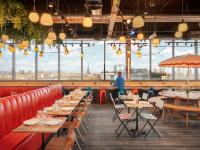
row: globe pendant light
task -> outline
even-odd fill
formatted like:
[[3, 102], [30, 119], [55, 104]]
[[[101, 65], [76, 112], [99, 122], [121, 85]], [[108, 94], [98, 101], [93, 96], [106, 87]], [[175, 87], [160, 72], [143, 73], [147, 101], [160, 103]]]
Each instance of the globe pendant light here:
[[45, 41], [45, 43], [49, 46], [53, 44], [53, 40], [48, 38], [46, 38]]
[[13, 45], [9, 45], [8, 48], [9, 52], [14, 53], [16, 49], [15, 48]]
[[142, 16], [135, 16], [133, 20], [132, 26], [135, 28], [140, 28], [144, 26], [144, 20]]
[[114, 44], [113, 43], [112, 48], [115, 52], [117, 49], [116, 45]]
[[44, 52], [41, 50], [39, 54], [39, 57], [43, 57], [44, 56]]
[[4, 47], [4, 43], [2, 42], [0, 42], [0, 49]]
[[23, 55], [28, 55], [28, 50], [26, 48], [23, 53]]
[[39, 50], [38, 46], [35, 46], [34, 50], [35, 52], [39, 52]]
[[89, 15], [86, 15], [83, 19], [83, 27], [89, 28], [92, 27], [93, 24], [92, 19]]
[[141, 32], [137, 34], [137, 40], [143, 40], [144, 38], [144, 34]]
[[179, 31], [175, 32], [175, 37], [177, 38], [181, 38], [183, 35], [183, 33]]
[[2, 43], [3, 41], [4, 43], [8, 41], [9, 40], [9, 36], [6, 34], [2, 34], [1, 39], [2, 39]]
[[57, 39], [57, 37], [55, 33], [56, 32], [51, 32], [53, 31], [49, 32], [47, 38], [53, 40], [53, 41]]
[[18, 44], [19, 51], [20, 50], [21, 50], [25, 48], [23, 44], [19, 43], [21, 44]]
[[43, 13], [40, 19], [40, 23], [45, 26], [52, 26], [53, 24], [53, 18], [51, 14], [47, 12]]
[[181, 32], [186, 32], [188, 29], [188, 24], [186, 22], [182, 21], [178, 26], [178, 31]]
[[160, 39], [157, 37], [156, 37], [151, 40], [151, 44], [154, 46], [156, 46], [160, 45]]
[[123, 35], [122, 34], [119, 38], [119, 41], [124, 43], [125, 41], [126, 43], [126, 37]]
[[34, 1], [34, 5], [33, 10], [31, 13], [30, 11], [29, 18], [30, 21], [35, 23], [39, 21], [39, 16], [35, 8], [35, 0]]
[[137, 49], [136, 54], [137, 57], [140, 58], [141, 58], [142, 54], [140, 49]]
[[29, 45], [29, 41], [27, 40], [23, 40], [21, 43], [24, 48], [27, 48]]
[[64, 32], [63, 27], [62, 25], [62, 29], [60, 33], [59, 34], [59, 39], [62, 40], [66, 39], [66, 34]]

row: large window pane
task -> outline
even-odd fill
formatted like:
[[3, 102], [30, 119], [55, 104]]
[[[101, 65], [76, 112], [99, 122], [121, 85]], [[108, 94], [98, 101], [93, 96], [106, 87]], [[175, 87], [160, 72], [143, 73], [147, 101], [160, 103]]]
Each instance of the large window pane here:
[[42, 57], [38, 56], [38, 79], [41, 80], [58, 80], [58, 45], [52, 46], [50, 47], [46, 45], [44, 47], [44, 56]]
[[121, 71], [123, 76], [125, 77], [126, 74], [124, 73], [126, 72], [125, 67], [125, 44], [121, 44], [120, 47], [120, 48], [122, 52], [122, 54], [121, 55], [117, 55], [116, 52], [119, 48], [119, 44], [116, 44], [117, 49], [114, 50], [111, 45], [110, 43], [114, 43], [114, 41], [107, 41], [106, 44], [106, 80], [114, 80], [116, 78], [118, 70], [119, 71]]
[[8, 48], [7, 44], [4, 49], [3, 47], [1, 50], [3, 54], [2, 58], [1, 56], [0, 59], [0, 80], [8, 80], [12, 79], [12, 53], [8, 52], [7, 46]]
[[[149, 65], [150, 67], [149, 60], [150, 57], [148, 56], [150, 55], [149, 50], [149, 41], [147, 41], [149, 40], [145, 41], [146, 44], [143, 42], [140, 42], [141, 44], [138, 45], [138, 44], [131, 45], [132, 55], [131, 60], [132, 58], [131, 62], [132, 61], [131, 67], [132, 71], [131, 79], [134, 80], [149, 80]], [[140, 50], [142, 54], [141, 53], [141, 57], [136, 56], [138, 49]], [[143, 43], [145, 45], [142, 48], [137, 47], [141, 45]], [[132, 43], [134, 43], [133, 40]]]
[[[194, 43], [187, 43], [190, 42], [195, 42], [192, 40], [185, 41], [181, 40], [177, 40], [174, 46], [175, 46], [175, 56], [183, 55], [188, 54], [194, 54]], [[175, 80], [186, 80], [187, 78], [187, 68], [175, 68]], [[190, 69], [190, 77], [189, 77], [192, 81], [194, 78], [194, 69], [192, 69], [194, 68]]]
[[172, 41], [168, 40], [161, 40], [161, 41], [160, 45], [156, 47], [154, 46], [152, 46], [152, 62], [151, 79], [154, 80], [163, 80], [172, 79], [172, 69], [170, 66], [169, 68], [163, 67], [159, 67], [159, 63], [162, 61], [172, 57], [172, 44], [167, 43]]
[[[81, 44], [80, 46], [81, 41], [66, 41], [64, 42], [69, 44], [61, 45], [60, 44], [61, 52], [61, 64], [60, 62], [61, 68], [60, 79], [63, 80], [81, 80], [81, 60], [80, 56], [81, 50]], [[67, 48], [69, 52], [68, 54], [65, 53], [64, 46], [67, 46]]]
[[[86, 80], [103, 80], [104, 78], [104, 41], [93, 41], [88, 45], [84, 45], [83, 47], [84, 55], [85, 53], [83, 68], [83, 79]], [[88, 43], [90, 41], [83, 41]]]
[[22, 50], [20, 53], [17, 49], [16, 54], [16, 80], [34, 80], [35, 78], [35, 53], [32, 47], [32, 50], [26, 50], [28, 51], [28, 55], [24, 55]]

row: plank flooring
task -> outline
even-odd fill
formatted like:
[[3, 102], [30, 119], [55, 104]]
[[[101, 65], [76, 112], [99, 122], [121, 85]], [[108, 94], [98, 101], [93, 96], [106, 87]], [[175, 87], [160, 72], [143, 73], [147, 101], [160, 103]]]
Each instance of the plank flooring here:
[[[190, 121], [188, 129], [185, 125], [185, 122], [177, 119], [173, 119], [169, 120], [166, 118], [160, 120], [156, 127], [160, 134], [162, 138], [158, 138], [155, 134], [151, 134], [145, 139], [143, 135], [139, 136], [140, 137], [133, 138], [128, 135], [127, 131], [124, 131], [118, 139], [114, 131], [119, 124], [119, 121], [112, 123], [112, 117], [114, 113], [113, 109], [111, 104], [105, 104], [101, 105], [95, 104], [94, 107], [95, 110], [92, 117], [90, 119], [90, 126], [88, 130], [88, 134], [83, 136], [87, 142], [81, 144], [82, 150], [200, 150], [200, 121]], [[135, 122], [129, 124], [129, 128], [135, 128]], [[140, 121], [140, 126], [142, 126], [144, 122]]]

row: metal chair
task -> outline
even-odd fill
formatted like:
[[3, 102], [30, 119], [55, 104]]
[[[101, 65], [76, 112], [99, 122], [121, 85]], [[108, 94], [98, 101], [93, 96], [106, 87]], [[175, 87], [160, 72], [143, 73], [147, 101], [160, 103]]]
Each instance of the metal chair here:
[[[160, 136], [159, 134], [154, 127], [161, 117], [162, 116], [162, 112], [164, 104], [164, 101], [162, 100], [157, 100], [155, 105], [155, 109], [156, 108], [154, 112], [155, 114], [156, 115], [149, 113], [141, 113], [141, 115], [146, 121], [145, 125], [144, 125], [141, 130], [142, 132], [145, 127], [146, 127], [147, 123], [150, 127], [150, 128], [146, 134], [145, 137], [146, 138], [152, 129], [158, 136], [159, 138]], [[154, 121], [152, 124], [151, 121]]]

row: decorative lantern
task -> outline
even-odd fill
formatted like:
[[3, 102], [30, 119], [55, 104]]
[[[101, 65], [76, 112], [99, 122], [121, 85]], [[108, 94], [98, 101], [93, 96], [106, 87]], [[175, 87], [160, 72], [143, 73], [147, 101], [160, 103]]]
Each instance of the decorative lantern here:
[[179, 31], [175, 32], [175, 37], [177, 38], [181, 38], [183, 35], [183, 33]]
[[15, 48], [13, 45], [9, 45], [8, 48], [9, 52], [14, 53], [16, 49]]
[[0, 49], [4, 47], [4, 43], [0, 42]]
[[19, 51], [20, 50], [21, 50], [25, 48], [23, 44], [18, 44]]
[[64, 40], [66, 38], [66, 34], [64, 32], [60, 32], [62, 33], [59, 33], [59, 39]]
[[117, 50], [117, 46], [114, 44], [113, 43], [112, 48], [115, 52]]
[[3, 42], [5, 42], [9, 40], [9, 36], [5, 34], [2, 34], [1, 38]]
[[151, 42], [153, 46], [158, 46], [160, 43], [160, 39], [157, 37], [156, 37], [152, 39]]
[[143, 57], [142, 56], [141, 50], [139, 48], [136, 52], [136, 56], [139, 58]]
[[55, 33], [56, 32], [49, 32], [47, 38], [52, 40], [56, 40], [57, 38], [57, 37]]
[[144, 26], [144, 20], [142, 16], [135, 16], [133, 20], [132, 26], [135, 28], [140, 28]]
[[81, 59], [85, 58], [84, 57], [84, 53], [82, 51], [80, 55]]
[[53, 24], [53, 18], [51, 14], [49, 13], [43, 13], [40, 20], [40, 23], [45, 26], [52, 26]]
[[45, 42], [47, 45], [52, 45], [53, 44], [53, 40], [48, 38], [47, 39], [46, 37]]
[[126, 37], [123, 35], [122, 34], [119, 38], [119, 41], [122, 42], [126, 42]]
[[69, 54], [69, 50], [68, 50], [67, 46], [64, 46], [64, 54], [67, 55]]
[[144, 34], [142, 33], [138, 33], [137, 36], [137, 40], [143, 40], [144, 38]]
[[43, 57], [44, 56], [44, 52], [41, 50], [39, 54], [40, 57]]
[[34, 23], [37, 23], [39, 20], [39, 16], [37, 12], [35, 11], [31, 11], [33, 12], [30, 12], [29, 16], [29, 20]]
[[26, 48], [23, 53], [23, 55], [28, 55], [28, 50]]
[[120, 47], [119, 48], [116, 52], [116, 53], [118, 56], [122, 54], [122, 51]]
[[188, 29], [188, 24], [184, 22], [183, 22], [179, 24], [178, 27], [178, 31], [181, 32], [186, 32]]
[[86, 15], [83, 19], [83, 27], [89, 28], [92, 27], [93, 24], [92, 19], [89, 15]]
[[4, 56], [3, 55], [2, 51], [0, 51], [0, 57]]

